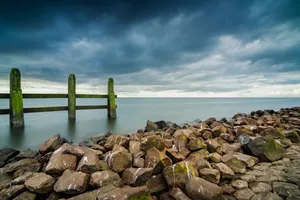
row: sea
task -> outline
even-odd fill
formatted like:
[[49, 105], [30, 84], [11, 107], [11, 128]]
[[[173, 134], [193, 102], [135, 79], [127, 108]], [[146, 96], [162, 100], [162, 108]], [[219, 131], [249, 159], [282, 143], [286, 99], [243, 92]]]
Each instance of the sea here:
[[[25, 129], [11, 129], [9, 123], [9, 115], [0, 115], [0, 148], [10, 147], [22, 150], [27, 149], [36, 149], [46, 140], [50, 137], [58, 133], [70, 141], [77, 143], [91, 136], [104, 134], [108, 132], [112, 132], [120, 134], [130, 134], [144, 128], [147, 120], [156, 121], [162, 120], [169, 121], [182, 125], [186, 123], [194, 123], [200, 120], [204, 120], [210, 117], [214, 117], [217, 119], [225, 118], [230, 119], [235, 113], [250, 113], [251, 111], [268, 109], [279, 110], [282, 108], [300, 106], [300, 98], [117, 98], [117, 120], [107, 120], [107, 111], [102, 109], [98, 110], [81, 110], [76, 113], [76, 122], [68, 121], [68, 111], [47, 112], [39, 113], [28, 113], [24, 114], [25, 124]], [[67, 99], [24, 99], [24, 107], [59, 106], [67, 106]], [[106, 105], [106, 99], [77, 99], [77, 105]], [[5, 99], [0, 99], [0, 109], [9, 108], [9, 101]]]

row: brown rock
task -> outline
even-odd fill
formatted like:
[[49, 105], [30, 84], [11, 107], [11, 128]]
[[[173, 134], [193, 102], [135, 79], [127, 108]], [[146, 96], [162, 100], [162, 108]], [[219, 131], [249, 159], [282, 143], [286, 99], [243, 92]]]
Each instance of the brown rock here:
[[24, 166], [20, 168], [16, 171], [13, 174], [13, 178], [16, 178], [23, 175], [24, 174], [28, 172], [38, 172], [41, 168], [41, 163], [35, 163], [31, 164]]
[[228, 142], [233, 142], [235, 138], [236, 137], [232, 134], [228, 133], [221, 133], [220, 136], [221, 138]]
[[45, 169], [45, 172], [54, 176], [60, 175], [67, 169], [75, 170], [76, 166], [77, 157], [73, 155], [69, 154], [62, 154], [62, 148], [60, 148], [55, 151], [55, 153], [54, 151]]
[[203, 140], [202, 140], [198, 138], [190, 138], [190, 140], [188, 144], [187, 143], [187, 148], [191, 151], [196, 151], [201, 149], [205, 149], [206, 147], [206, 145]]
[[189, 200], [191, 199], [187, 197], [180, 188], [177, 188], [175, 187], [171, 189], [169, 193], [170, 197], [171, 196], [176, 200]]
[[141, 143], [137, 141], [130, 141], [129, 144], [129, 152], [133, 154], [136, 153], [140, 152], [141, 151], [140, 147]]
[[106, 185], [112, 185], [116, 187], [120, 187], [123, 186], [123, 182], [119, 175], [111, 170], [107, 170], [105, 171], [101, 171], [92, 173], [90, 179], [89, 184], [93, 187], [97, 188], [102, 187]]
[[216, 153], [213, 153], [209, 154], [209, 158], [211, 161], [215, 163], [219, 163], [221, 159], [222, 156], [219, 154], [215, 152]]
[[154, 175], [150, 177], [150, 178], [147, 182], [146, 184], [150, 190], [151, 195], [153, 193], [155, 193], [160, 192], [167, 189], [168, 187], [166, 182], [162, 174], [157, 174], [159, 175]]
[[272, 190], [272, 188], [270, 184], [262, 182], [251, 182], [253, 183], [249, 183], [251, 184], [249, 185], [251, 189], [254, 193], [264, 193], [271, 192]]
[[220, 181], [220, 172], [218, 170], [209, 168], [202, 168], [204, 169], [200, 169], [199, 172], [200, 176], [206, 180], [213, 183], [218, 184]]
[[236, 152], [232, 154], [234, 155], [233, 156], [237, 158], [239, 160], [245, 163], [247, 167], [251, 168], [252, 167], [256, 164], [258, 163], [259, 159], [255, 157], [240, 153]]
[[197, 167], [195, 163], [190, 161], [183, 161], [167, 167], [163, 170], [163, 174], [166, 180], [168, 185], [170, 188], [174, 187], [178, 187], [182, 189], [184, 189], [184, 186], [187, 180], [191, 178], [191, 177], [198, 176], [198, 172]]
[[90, 174], [99, 170], [100, 168], [100, 164], [98, 156], [94, 153], [90, 152], [85, 154], [84, 154], [79, 163], [78, 162], [77, 170], [75, 171], [80, 171], [85, 173], [89, 173]]
[[231, 194], [235, 192], [236, 191], [232, 186], [225, 184], [226, 185], [222, 185], [223, 194]]
[[160, 200], [176, 200], [167, 193], [169, 192], [167, 192], [163, 193], [160, 197]]
[[207, 181], [201, 178], [197, 177], [193, 177], [189, 179], [188, 178], [186, 185], [185, 184], [186, 192], [187, 196], [193, 200], [204, 199], [213, 199], [217, 197], [222, 194], [222, 188], [217, 185]]
[[178, 152], [182, 152], [182, 148], [183, 149], [187, 147], [188, 139], [189, 138], [185, 135], [180, 135], [176, 136], [174, 144], [177, 149]]
[[142, 140], [140, 147], [140, 149], [144, 151], [148, 151], [150, 149], [154, 147], [161, 151], [164, 150], [165, 147], [161, 137], [157, 135], [153, 135], [153, 136], [144, 137]]
[[5, 166], [6, 172], [10, 173], [25, 168], [30, 165], [38, 163], [39, 162], [35, 159], [25, 158], [27, 159], [23, 159], [18, 161], [14, 163], [11, 163]]
[[60, 134], [58, 134], [50, 138], [42, 144], [39, 148], [39, 152], [43, 155], [51, 151], [55, 151], [57, 149], [61, 146], [61, 139]]
[[121, 172], [122, 172], [127, 168], [132, 166], [132, 155], [126, 151], [118, 149], [114, 149], [113, 151], [110, 151], [106, 154], [105, 159], [109, 168], [118, 173]]
[[240, 179], [236, 180], [235, 180], [231, 182], [232, 187], [234, 187], [236, 189], [241, 189], [248, 188], [248, 183], [246, 181], [242, 180], [238, 180]]
[[72, 194], [78, 194], [86, 191], [88, 185], [89, 179], [89, 175], [81, 172], [77, 172], [66, 169], [60, 178], [58, 179], [54, 186], [54, 190], [59, 193]]
[[55, 179], [51, 176], [48, 175], [44, 173], [36, 173], [35, 175], [30, 178], [26, 181], [25, 180], [25, 184], [26, 188], [32, 192], [40, 194], [46, 194], [52, 191], [52, 188], [55, 182]]
[[161, 173], [164, 168], [172, 165], [172, 160], [164, 154], [165, 153], [159, 151], [159, 150], [154, 147], [148, 150], [146, 155], [145, 158], [145, 165], [143, 165], [147, 168], [154, 168], [153, 174], [157, 174]]
[[106, 141], [105, 145], [104, 145], [106, 149], [111, 150], [113, 149], [111, 148], [113, 148], [115, 144], [122, 146], [126, 148], [128, 148], [129, 142], [129, 138], [124, 136], [114, 134], [110, 136], [109, 136]]
[[22, 193], [12, 200], [35, 200], [36, 198], [36, 194], [32, 193], [28, 191], [26, 191]]
[[231, 153], [234, 152], [240, 152], [241, 150], [241, 144], [239, 143], [233, 143], [231, 144], [225, 143], [222, 144], [222, 149], [225, 154]]
[[222, 155], [221, 161], [231, 168], [235, 173], [245, 173], [246, 171], [246, 164], [242, 161], [237, 158], [232, 154], [230, 153], [231, 154], [227, 154], [223, 156]]
[[218, 137], [222, 134], [220, 133], [226, 133], [227, 129], [222, 125], [219, 125], [215, 126], [212, 130], [212, 132], [214, 137]]
[[211, 131], [206, 130], [203, 134], [204, 135], [202, 135], [204, 139], [212, 139], [213, 137], [213, 135]]
[[234, 178], [235, 173], [233, 171], [230, 167], [223, 163], [215, 163], [217, 164], [213, 164], [212, 167], [213, 168], [219, 170], [221, 174], [221, 178], [224, 179], [230, 179]]
[[183, 135], [187, 137], [187, 138], [191, 137], [189, 136], [194, 133], [194, 131], [187, 129], [179, 129], [175, 131], [173, 135], [173, 137], [177, 138], [178, 136]]
[[3, 188], [0, 192], [0, 199], [3, 200], [9, 200], [17, 196], [23, 192], [25, 191], [25, 186], [23, 185], [15, 185], [8, 188], [4, 189]]
[[218, 139], [216, 138], [213, 139], [209, 139], [205, 142], [207, 142], [207, 147], [208, 151], [212, 153], [215, 152], [219, 153], [221, 156], [223, 152], [222, 151], [222, 146], [218, 143]]
[[176, 163], [184, 160], [185, 158], [182, 154], [173, 149], [170, 149], [166, 150], [166, 155], [171, 159], [173, 163]]
[[234, 197], [238, 200], [247, 200], [251, 199], [252, 196], [254, 196], [254, 194], [252, 190], [248, 188], [244, 188], [246, 189], [238, 190], [234, 193]]
[[150, 178], [153, 172], [153, 168], [128, 168], [123, 172], [122, 177], [122, 178], [127, 185], [136, 186], [141, 186], [146, 184], [146, 183]]
[[144, 168], [145, 160], [144, 158], [140, 157], [134, 157], [133, 160], [133, 166], [139, 168]]
[[[71, 145], [67, 143], [66, 143], [62, 145], [60, 149], [61, 149], [61, 153], [64, 154], [70, 154], [75, 156], [79, 158], [80, 158], [87, 152], [83, 149], [89, 149], [84, 147]], [[92, 151], [91, 149], [90, 151]]]

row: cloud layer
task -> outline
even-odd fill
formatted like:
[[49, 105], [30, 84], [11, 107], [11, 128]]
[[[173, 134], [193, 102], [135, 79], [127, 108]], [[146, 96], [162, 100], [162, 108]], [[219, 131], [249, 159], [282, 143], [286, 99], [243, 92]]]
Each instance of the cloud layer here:
[[124, 1], [118, 0], [104, 1], [41, 1], [33, 0], [28, 3], [16, 1], [0, 2], [0, 92], [7, 92], [7, 75], [12, 66], [20, 68], [24, 82], [22, 90], [30, 92], [65, 92], [68, 73], [75, 73], [80, 92], [91, 93], [99, 91], [105, 92], [107, 77], [114, 77], [116, 84], [116, 91], [120, 96], [221, 97], [251, 97], [266, 96], [270, 97], [281, 96], [292, 97], [300, 95], [300, 15], [300, 3], [296, 0], [281, 0], [245, 1], [233, 0], [223, 1], [217, 0], [189, 1], [172, 0], [146, 2], [142, 1]]

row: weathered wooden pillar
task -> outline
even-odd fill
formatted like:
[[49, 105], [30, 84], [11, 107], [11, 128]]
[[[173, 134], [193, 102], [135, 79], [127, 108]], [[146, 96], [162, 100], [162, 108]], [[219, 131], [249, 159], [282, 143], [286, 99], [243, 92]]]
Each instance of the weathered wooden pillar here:
[[115, 119], [117, 117], [116, 114], [116, 108], [115, 99], [114, 86], [114, 82], [112, 78], [109, 78], [108, 81], [108, 105], [107, 103], [108, 109], [107, 107], [108, 117], [110, 119]]
[[68, 78], [68, 116], [69, 120], [75, 120], [76, 118], [76, 79], [74, 74], [70, 74]]
[[15, 68], [12, 68], [10, 74], [10, 123], [11, 127], [15, 128], [19, 128], [24, 127], [24, 120], [23, 105], [23, 101], [21, 85], [21, 77], [19, 69]]

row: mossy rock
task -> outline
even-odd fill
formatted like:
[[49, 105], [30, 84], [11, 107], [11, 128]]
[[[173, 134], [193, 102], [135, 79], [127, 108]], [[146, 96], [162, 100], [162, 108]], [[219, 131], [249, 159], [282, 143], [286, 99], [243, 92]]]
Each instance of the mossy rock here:
[[274, 138], [269, 137], [266, 141], [266, 142], [264, 150], [264, 154], [267, 159], [272, 162], [278, 160], [282, 158], [284, 154], [284, 148], [273, 139]]
[[132, 196], [128, 199], [131, 200], [150, 200], [151, 198], [149, 195], [145, 194], [139, 194]]

